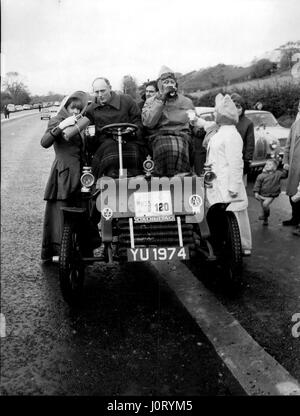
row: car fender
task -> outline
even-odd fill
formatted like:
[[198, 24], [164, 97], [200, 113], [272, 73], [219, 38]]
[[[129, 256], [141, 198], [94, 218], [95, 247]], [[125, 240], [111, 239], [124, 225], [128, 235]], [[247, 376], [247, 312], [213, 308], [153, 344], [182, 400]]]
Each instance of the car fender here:
[[86, 218], [87, 211], [86, 208], [70, 207], [61, 207], [61, 209], [63, 213], [64, 221], [70, 220], [71, 221], [77, 222], [80, 217], [82, 218]]

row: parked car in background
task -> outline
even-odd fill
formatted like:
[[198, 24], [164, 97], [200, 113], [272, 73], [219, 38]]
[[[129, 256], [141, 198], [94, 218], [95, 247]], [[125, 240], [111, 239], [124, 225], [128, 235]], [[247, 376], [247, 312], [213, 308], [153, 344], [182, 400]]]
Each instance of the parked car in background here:
[[22, 111], [23, 110], [23, 106], [21, 105], [16, 105], [15, 108], [16, 111]]
[[[284, 127], [280, 126], [278, 122], [272, 113], [268, 111], [252, 110], [246, 110], [245, 115], [254, 123], [255, 143], [255, 148], [252, 162], [250, 166], [252, 170], [260, 170], [265, 164], [267, 159], [272, 158], [276, 158], [281, 164], [283, 159], [284, 149], [289, 133], [289, 129]], [[212, 121], [214, 120], [214, 107], [195, 107], [197, 115], [207, 120]]]
[[50, 120], [51, 116], [51, 113], [49, 108], [45, 107], [43, 108], [42, 108], [40, 116], [41, 118], [41, 120], [46, 119]]
[[54, 106], [53, 106], [51, 107], [50, 108], [50, 114], [51, 118], [55, 116], [57, 114], [58, 110], [58, 108]]
[[36, 103], [32, 105], [33, 110], [34, 109], [38, 109], [39, 108], [39, 104], [37, 103]]
[[14, 104], [9, 104], [8, 103], [7, 108], [9, 111], [9, 112], [13, 112], [16, 111], [15, 106]]
[[54, 106], [60, 106], [60, 102], [59, 101], [55, 101], [54, 104]]
[[33, 107], [29, 104], [24, 104], [23, 106], [23, 110], [29, 110]]

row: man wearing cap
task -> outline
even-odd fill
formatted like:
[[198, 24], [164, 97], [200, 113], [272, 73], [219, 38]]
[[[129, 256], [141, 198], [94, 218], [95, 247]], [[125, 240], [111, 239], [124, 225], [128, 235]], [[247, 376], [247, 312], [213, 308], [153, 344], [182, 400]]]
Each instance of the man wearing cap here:
[[239, 120], [236, 126], [237, 129], [242, 138], [243, 142], [243, 151], [244, 171], [243, 169], [244, 175], [244, 179], [245, 187], [247, 184], [247, 175], [250, 170], [250, 166], [253, 156], [255, 146], [254, 127], [253, 123], [245, 116], [245, 112], [246, 106], [244, 99], [238, 93], [231, 94], [231, 98], [235, 104], [238, 111]]
[[174, 73], [170, 68], [163, 66], [161, 70], [157, 81], [159, 92], [145, 102], [142, 112], [142, 122], [149, 132], [149, 143], [153, 151], [153, 158], [155, 165], [155, 173], [161, 175], [172, 176], [176, 174], [191, 171], [191, 167], [193, 155], [193, 145], [188, 115], [186, 110], [194, 110], [194, 105], [190, 99], [178, 93], [178, 84]]

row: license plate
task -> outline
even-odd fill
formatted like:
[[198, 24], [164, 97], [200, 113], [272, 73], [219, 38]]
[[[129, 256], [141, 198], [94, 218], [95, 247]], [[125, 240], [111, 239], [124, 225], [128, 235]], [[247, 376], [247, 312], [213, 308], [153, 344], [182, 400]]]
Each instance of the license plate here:
[[188, 247], [161, 247], [163, 248], [155, 247], [141, 247], [139, 248], [131, 248], [127, 249], [127, 256], [128, 262], [145, 261], [154, 261], [175, 260], [185, 260], [189, 259], [189, 251]]
[[135, 223], [142, 223], [161, 222], [170, 222], [175, 221], [175, 215], [168, 215], [164, 216], [151, 216], [135, 217], [134, 220]]
[[168, 216], [173, 214], [172, 210], [171, 191], [155, 191], [153, 192], [134, 192], [134, 198], [135, 216], [139, 217]]

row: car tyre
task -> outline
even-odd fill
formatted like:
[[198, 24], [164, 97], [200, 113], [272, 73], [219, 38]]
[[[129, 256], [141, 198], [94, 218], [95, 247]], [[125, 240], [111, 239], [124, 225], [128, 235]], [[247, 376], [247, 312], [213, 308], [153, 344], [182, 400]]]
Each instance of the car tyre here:
[[226, 211], [224, 216], [225, 220], [225, 225], [224, 223], [225, 230], [223, 243], [219, 258], [219, 262], [221, 267], [223, 276], [230, 285], [230, 286], [234, 287], [238, 286], [241, 282], [242, 272], [243, 267], [242, 248], [239, 227], [236, 217], [234, 213], [230, 211]]
[[84, 265], [81, 259], [79, 240], [79, 236], [73, 224], [69, 222], [64, 224], [59, 261], [59, 274], [60, 286], [63, 298], [71, 306], [78, 306], [80, 302], [83, 288], [84, 276]]

